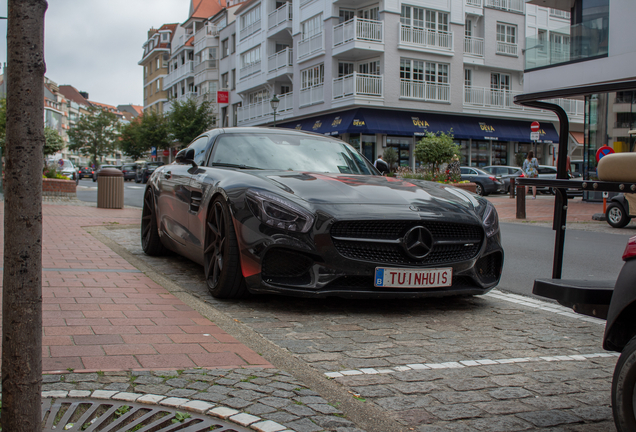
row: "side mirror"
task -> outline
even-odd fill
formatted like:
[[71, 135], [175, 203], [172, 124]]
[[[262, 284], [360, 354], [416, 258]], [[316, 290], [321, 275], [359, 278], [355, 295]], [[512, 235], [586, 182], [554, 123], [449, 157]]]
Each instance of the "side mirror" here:
[[188, 164], [188, 163], [192, 164], [193, 167], [198, 168], [198, 166], [195, 162], [194, 160], [195, 154], [195, 150], [193, 149], [187, 149], [187, 148], [179, 151], [175, 157], [175, 161], [178, 163]]

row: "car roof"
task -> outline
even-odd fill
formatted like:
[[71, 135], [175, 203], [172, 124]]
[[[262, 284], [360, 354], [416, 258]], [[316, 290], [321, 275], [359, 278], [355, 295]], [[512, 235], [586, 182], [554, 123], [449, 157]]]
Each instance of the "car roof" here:
[[294, 135], [302, 134], [311, 136], [334, 139], [334, 140], [338, 140], [337, 138], [325, 135], [310, 131], [306, 131], [288, 128], [259, 127], [227, 127], [223, 128], [219, 128], [208, 131], [206, 133], [212, 132], [219, 133], [252, 133], [256, 134], [263, 133], [270, 133]]

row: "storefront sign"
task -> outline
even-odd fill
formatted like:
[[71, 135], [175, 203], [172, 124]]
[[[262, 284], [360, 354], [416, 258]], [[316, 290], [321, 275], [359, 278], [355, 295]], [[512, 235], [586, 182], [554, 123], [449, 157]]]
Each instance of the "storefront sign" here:
[[218, 91], [217, 93], [217, 97], [218, 103], [229, 103], [229, 92], [227, 91]]

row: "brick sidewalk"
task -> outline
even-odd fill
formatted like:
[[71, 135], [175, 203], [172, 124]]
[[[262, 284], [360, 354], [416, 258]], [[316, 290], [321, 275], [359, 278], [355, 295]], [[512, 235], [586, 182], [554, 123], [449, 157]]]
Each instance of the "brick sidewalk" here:
[[271, 367], [269, 363], [163, 288], [85, 231], [82, 227], [121, 224], [138, 224], [141, 217], [140, 209], [109, 210], [92, 207], [67, 206], [43, 204], [43, 372], [74, 371], [102, 371], [156, 369], [217, 368], [250, 366]]
[[[554, 201], [555, 197], [551, 195], [537, 195], [537, 200], [526, 199], [526, 221], [535, 221], [552, 222], [554, 211]], [[603, 213], [603, 208], [602, 203], [594, 203], [582, 201], [580, 197], [568, 200], [567, 222], [592, 222], [592, 215], [596, 213]], [[500, 221], [521, 221], [516, 216], [516, 199], [512, 199], [507, 195], [490, 195], [486, 198], [496, 207]], [[601, 224], [608, 224], [605, 222], [595, 222]]]

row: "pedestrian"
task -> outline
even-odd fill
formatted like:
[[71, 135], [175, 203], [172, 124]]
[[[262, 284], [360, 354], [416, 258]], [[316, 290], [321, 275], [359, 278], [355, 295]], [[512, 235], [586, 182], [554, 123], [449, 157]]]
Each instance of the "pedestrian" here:
[[389, 165], [382, 159], [382, 155], [380, 154], [375, 162], [374, 165], [383, 176], [389, 172]]
[[[522, 169], [524, 174], [527, 178], [538, 178], [538, 162], [536, 158], [534, 158], [533, 151], [529, 151], [527, 157], [524, 161]], [[533, 199], [536, 199], [536, 186], [532, 186], [533, 192]], [[526, 186], [525, 190], [526, 196], [528, 193], [528, 186]]]
[[[573, 176], [571, 172], [571, 160], [569, 155], [567, 155], [566, 160], [566, 164], [567, 164], [566, 169], [567, 175], [568, 173], [568, 178], [572, 178]], [[558, 169], [558, 165], [559, 159], [557, 155], [556, 164], [556, 165]]]
[[460, 177], [461, 177], [460, 164], [459, 158], [457, 154], [454, 154], [450, 163], [448, 164], [447, 171], [449, 178], [453, 180], [454, 181], [459, 181]]

